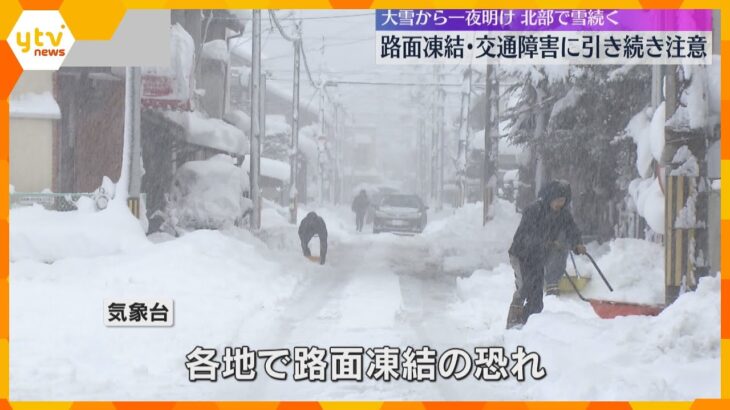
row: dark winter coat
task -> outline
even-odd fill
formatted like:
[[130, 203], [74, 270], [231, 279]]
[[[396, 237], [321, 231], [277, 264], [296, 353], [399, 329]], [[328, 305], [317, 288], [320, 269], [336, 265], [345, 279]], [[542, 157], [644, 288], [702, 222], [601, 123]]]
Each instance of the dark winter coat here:
[[[582, 242], [580, 232], [573, 219], [569, 209], [571, 197], [570, 185], [562, 181], [552, 181], [541, 190], [538, 200], [524, 209], [521, 221], [515, 234], [509, 252], [525, 263], [541, 265], [545, 262], [549, 246], [557, 239], [560, 232], [564, 230], [567, 244], [571, 249]], [[560, 197], [566, 197], [566, 202], [562, 209], [556, 212], [551, 210], [550, 201]]]
[[298, 230], [298, 234], [300, 238], [302, 249], [305, 256], [312, 256], [308, 245], [310, 240], [316, 235], [319, 237], [320, 243], [320, 264], [324, 264], [325, 262], [327, 251], [327, 237], [328, 235], [326, 225], [323, 219], [314, 212], [309, 212], [301, 222]]
[[354, 198], [354, 199], [351, 207], [352, 211], [358, 214], [364, 214], [370, 206], [370, 202], [366, 194], [361, 193]]

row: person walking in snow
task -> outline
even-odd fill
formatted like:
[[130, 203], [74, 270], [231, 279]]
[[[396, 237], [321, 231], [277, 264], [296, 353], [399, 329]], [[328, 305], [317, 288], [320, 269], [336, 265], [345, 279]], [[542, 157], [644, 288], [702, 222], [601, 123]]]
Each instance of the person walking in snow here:
[[565, 240], [571, 250], [578, 254], [585, 254], [585, 247], [582, 243], [581, 234], [574, 221], [568, 208], [571, 198], [570, 185], [564, 181], [551, 181], [541, 190], [539, 198], [524, 209], [522, 217], [509, 250], [510, 261], [514, 270], [516, 287], [509, 309], [507, 321], [507, 328], [524, 325], [530, 315], [541, 312], [543, 307], [543, 286], [545, 265], [552, 248], [557, 246], [556, 242], [561, 232], [564, 232]]
[[[559, 295], [559, 281], [566, 269], [567, 260], [570, 250], [567, 243], [567, 234], [566, 227], [559, 227], [557, 235], [553, 241], [549, 242], [546, 251], [544, 274], [545, 284], [545, 294], [550, 295]], [[564, 183], [568, 191], [568, 196], [565, 207], [567, 207], [572, 197], [570, 187], [565, 181], [559, 181]], [[546, 189], [552, 185], [548, 184], [539, 191], [538, 198], [543, 198], [546, 193]]]
[[362, 232], [365, 216], [370, 206], [370, 201], [364, 188], [354, 199], [351, 207], [352, 211], [356, 213], [356, 229], [358, 232]]
[[309, 212], [301, 222], [298, 231], [304, 256], [307, 257], [311, 257], [311, 252], [309, 248], [309, 242], [315, 235], [319, 237], [320, 245], [320, 264], [324, 266], [327, 252], [327, 237], [328, 235], [326, 225], [323, 219], [314, 212]]

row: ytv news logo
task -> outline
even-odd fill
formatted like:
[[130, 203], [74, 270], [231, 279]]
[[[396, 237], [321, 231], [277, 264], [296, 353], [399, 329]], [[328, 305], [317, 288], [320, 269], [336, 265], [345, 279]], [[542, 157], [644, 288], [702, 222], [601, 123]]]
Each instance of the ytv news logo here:
[[23, 12], [13, 29], [8, 38], [8, 42], [24, 70], [55, 70], [59, 69], [75, 40], [64, 20], [58, 11], [43, 10], [39, 11], [32, 10]]

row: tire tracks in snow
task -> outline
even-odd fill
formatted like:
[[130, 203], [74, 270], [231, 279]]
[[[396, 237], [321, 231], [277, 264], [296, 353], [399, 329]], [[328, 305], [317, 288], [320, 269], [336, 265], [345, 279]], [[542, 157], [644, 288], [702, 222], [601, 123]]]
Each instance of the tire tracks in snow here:
[[[234, 347], [244, 339], [253, 349], [292, 348], [296, 346], [316, 346], [326, 349], [333, 346], [361, 346], [365, 348], [389, 345], [398, 348], [430, 346], [441, 353], [445, 348], [460, 347], [454, 339], [464, 332], [447, 314], [449, 305], [456, 297], [456, 278], [443, 272], [443, 256], [433, 251], [424, 237], [392, 237], [388, 235], [353, 234], [346, 242], [332, 242], [326, 266], [312, 265], [305, 268], [307, 277], [297, 285], [291, 297], [281, 304], [277, 312], [261, 327], [266, 332], [248, 337], [243, 325], [234, 333]], [[457, 386], [452, 382], [440, 379], [436, 382], [406, 382], [401, 380], [389, 383], [365, 379], [363, 383], [333, 383], [329, 380], [326, 386], [318, 383], [292, 382], [293, 363], [285, 367], [290, 378], [285, 382], [273, 380], [263, 373], [262, 363], [258, 363], [259, 376], [256, 382], [243, 385], [237, 382], [235, 391], [226, 391], [234, 396], [261, 399], [299, 399], [306, 398], [369, 399], [402, 398], [454, 399], [459, 397]], [[367, 368], [368, 358], [364, 357], [363, 373]]]

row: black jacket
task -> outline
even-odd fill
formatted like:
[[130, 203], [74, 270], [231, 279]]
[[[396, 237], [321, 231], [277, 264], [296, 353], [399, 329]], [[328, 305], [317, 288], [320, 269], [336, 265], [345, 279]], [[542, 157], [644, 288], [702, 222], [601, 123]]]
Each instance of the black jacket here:
[[319, 237], [320, 243], [320, 264], [324, 264], [325, 262], [327, 251], [327, 229], [324, 220], [314, 212], [310, 212], [302, 221], [299, 227], [298, 232], [300, 239], [303, 252], [306, 257], [311, 255], [308, 245], [309, 241], [316, 235]]
[[362, 194], [358, 194], [354, 199], [351, 207], [352, 211], [359, 214], [361, 213], [365, 213], [370, 205], [370, 202], [367, 195]]
[[[556, 240], [561, 231], [565, 232], [567, 244], [571, 249], [582, 242], [581, 234], [573, 219], [569, 209], [571, 197], [570, 187], [566, 182], [558, 181], [552, 181], [541, 190], [538, 200], [524, 209], [521, 221], [515, 234], [509, 253], [524, 261], [539, 264], [544, 264], [549, 244]], [[565, 206], [560, 211], [555, 212], [550, 209], [550, 203], [554, 198], [565, 197], [566, 201]]]

